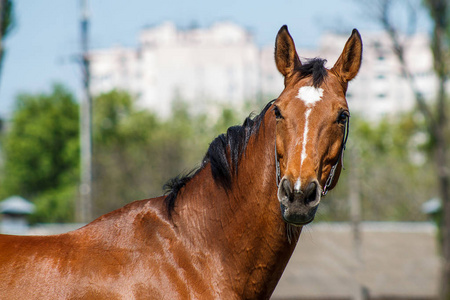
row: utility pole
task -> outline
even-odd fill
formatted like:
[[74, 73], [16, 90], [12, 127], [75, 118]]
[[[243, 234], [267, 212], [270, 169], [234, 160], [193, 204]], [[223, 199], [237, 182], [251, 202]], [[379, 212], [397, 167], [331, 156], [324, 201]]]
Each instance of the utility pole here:
[[354, 259], [353, 280], [354, 286], [352, 298], [354, 300], [366, 300], [367, 298], [363, 284], [361, 281], [361, 276], [363, 269], [362, 247], [361, 232], [361, 206], [359, 172], [359, 148], [357, 144], [353, 144], [353, 147], [349, 151], [349, 157], [351, 166], [349, 174], [349, 199], [352, 239], [352, 255]]
[[81, 28], [81, 39], [82, 61], [81, 60], [83, 89], [82, 99], [80, 105], [80, 158], [81, 168], [80, 189], [79, 187], [80, 197], [78, 207], [78, 221], [85, 223], [92, 221], [92, 100], [90, 92], [90, 67], [88, 31], [89, 31], [89, 15], [87, 5], [87, 0], [80, 0], [81, 8], [81, 17], [80, 22]]

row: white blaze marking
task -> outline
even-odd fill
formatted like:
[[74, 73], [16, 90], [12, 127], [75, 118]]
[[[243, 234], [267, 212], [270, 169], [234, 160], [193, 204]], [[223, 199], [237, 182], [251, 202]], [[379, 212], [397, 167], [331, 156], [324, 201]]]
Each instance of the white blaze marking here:
[[299, 177], [296, 182], [294, 186], [294, 191], [300, 191], [301, 189], [301, 182], [300, 177]]
[[309, 116], [313, 107], [317, 102], [322, 100], [323, 92], [323, 88], [316, 88], [312, 86], [302, 86], [299, 90], [297, 98], [304, 102], [307, 107], [305, 114], [305, 125], [303, 135], [302, 143], [301, 162], [301, 167], [304, 161], [307, 156], [306, 151], [306, 147], [308, 139], [308, 135], [309, 127], [308, 129], [309, 121]]
[[323, 93], [323, 89], [321, 88], [316, 88], [312, 86], [304, 86], [299, 89], [299, 91], [297, 97], [298, 98], [304, 102], [308, 107], [313, 106], [314, 106], [316, 102], [322, 100]]
[[305, 125], [303, 135], [302, 145], [301, 160], [301, 167], [303, 164], [303, 162], [306, 157], [307, 157], [306, 150], [306, 146], [308, 137], [307, 137], [309, 129], [308, 127], [309, 123], [309, 119], [308, 119], [311, 112], [311, 108], [308, 108], [305, 114]]

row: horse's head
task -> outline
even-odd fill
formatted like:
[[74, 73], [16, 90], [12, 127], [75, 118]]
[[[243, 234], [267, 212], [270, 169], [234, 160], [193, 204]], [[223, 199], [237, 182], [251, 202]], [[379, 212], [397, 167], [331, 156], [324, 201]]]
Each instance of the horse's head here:
[[336, 185], [342, 168], [342, 158], [348, 131], [349, 111], [345, 97], [348, 83], [358, 74], [362, 57], [362, 42], [358, 31], [354, 30], [347, 42], [342, 53], [334, 66], [330, 70], [324, 67], [324, 60], [314, 59], [302, 65], [296, 51], [294, 42], [285, 25], [278, 32], [276, 40], [275, 57], [276, 64], [278, 69], [284, 77], [285, 88], [274, 104], [274, 113], [277, 120], [276, 139], [276, 149], [278, 192], [282, 215], [285, 221], [291, 224], [300, 225], [307, 224], [313, 220], [318, 206], [322, 196]]

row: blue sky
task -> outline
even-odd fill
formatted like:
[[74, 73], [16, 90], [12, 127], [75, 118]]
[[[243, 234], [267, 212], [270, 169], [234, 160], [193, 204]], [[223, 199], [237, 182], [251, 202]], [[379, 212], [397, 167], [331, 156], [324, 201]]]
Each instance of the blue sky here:
[[[115, 45], [136, 46], [139, 31], [146, 26], [155, 25], [168, 20], [175, 22], [178, 26], [185, 27], [194, 24], [204, 27], [221, 20], [230, 20], [252, 31], [256, 41], [260, 45], [273, 44], [277, 32], [284, 23], [288, 25], [298, 47], [315, 47], [322, 32], [337, 29], [350, 33], [352, 28], [363, 30], [377, 30], [376, 25], [369, 21], [356, 0], [279, 0], [275, 1], [257, 0], [231, 0], [223, 1], [203, 0], [193, 1], [171, 0], [158, 1], [150, 0], [89, 0], [91, 20], [91, 48], [107, 48]], [[6, 41], [7, 50], [0, 85], [0, 116], [7, 117], [14, 107], [15, 96], [21, 92], [48, 92], [54, 82], [62, 83], [77, 95], [81, 88], [80, 68], [76, 61], [79, 50], [80, 34], [79, 30], [80, 0], [15, 0], [16, 27]]]

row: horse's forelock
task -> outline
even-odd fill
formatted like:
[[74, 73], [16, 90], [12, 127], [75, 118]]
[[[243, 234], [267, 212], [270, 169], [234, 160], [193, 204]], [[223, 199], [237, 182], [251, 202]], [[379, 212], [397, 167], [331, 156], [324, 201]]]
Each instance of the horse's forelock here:
[[306, 62], [301, 65], [297, 70], [299, 73], [301, 78], [312, 76], [313, 82], [313, 86], [317, 88], [322, 84], [326, 77], [328, 73], [327, 74], [327, 69], [325, 67], [326, 60], [321, 58], [314, 58], [312, 59], [306, 59]]

